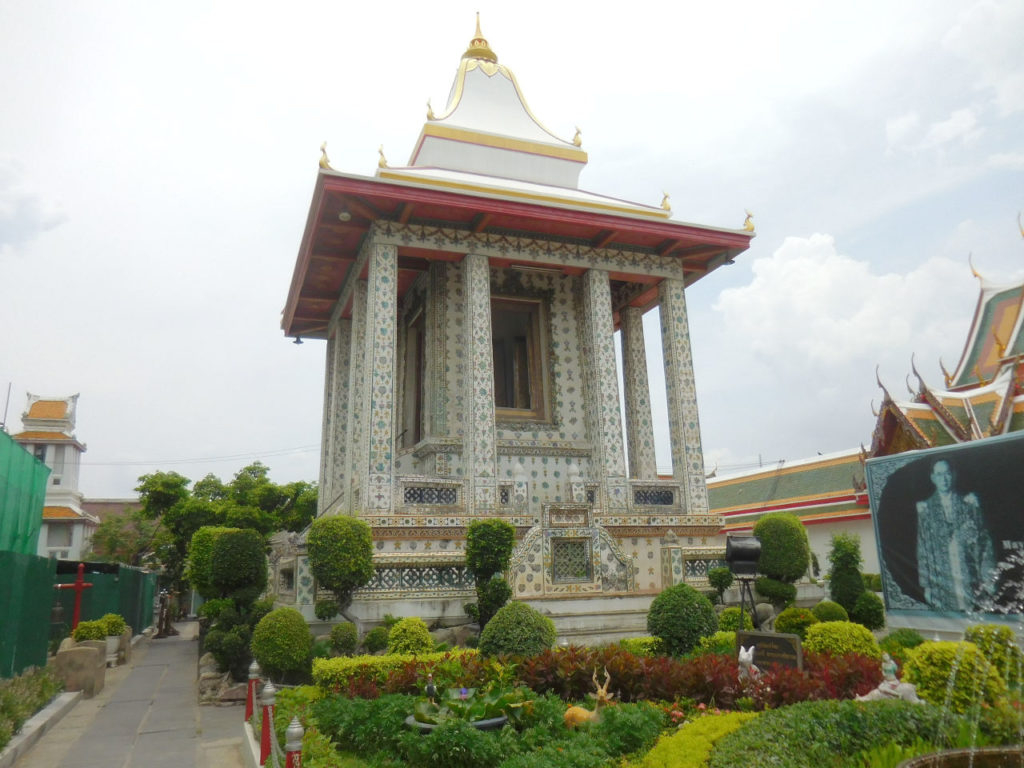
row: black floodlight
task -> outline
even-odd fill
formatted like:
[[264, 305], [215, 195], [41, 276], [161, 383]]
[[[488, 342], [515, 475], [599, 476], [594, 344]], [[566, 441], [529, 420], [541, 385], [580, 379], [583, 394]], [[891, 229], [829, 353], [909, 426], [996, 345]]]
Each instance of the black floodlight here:
[[752, 536], [731, 536], [727, 537], [725, 558], [729, 568], [733, 575], [739, 577], [753, 577], [756, 573], [761, 550], [761, 543], [756, 537]]

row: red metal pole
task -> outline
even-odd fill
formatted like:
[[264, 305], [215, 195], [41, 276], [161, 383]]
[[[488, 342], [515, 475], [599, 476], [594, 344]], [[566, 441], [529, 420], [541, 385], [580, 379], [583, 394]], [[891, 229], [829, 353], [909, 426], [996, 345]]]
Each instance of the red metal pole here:
[[55, 585], [55, 589], [73, 589], [75, 592], [75, 596], [72, 625], [72, 630], [76, 629], [80, 621], [82, 594], [85, 588], [89, 588], [94, 585], [84, 581], [84, 572], [85, 568], [84, 563], [79, 562], [76, 579], [73, 584], [61, 584]]
[[273, 725], [276, 689], [269, 680], [264, 687], [261, 696], [263, 710], [262, 711], [262, 721], [260, 751], [260, 759], [259, 763], [261, 766], [265, 765], [271, 751], [271, 729]]
[[249, 721], [253, 715], [256, 692], [260, 677], [260, 669], [258, 663], [254, 660], [249, 668], [247, 695], [245, 711], [245, 721]]

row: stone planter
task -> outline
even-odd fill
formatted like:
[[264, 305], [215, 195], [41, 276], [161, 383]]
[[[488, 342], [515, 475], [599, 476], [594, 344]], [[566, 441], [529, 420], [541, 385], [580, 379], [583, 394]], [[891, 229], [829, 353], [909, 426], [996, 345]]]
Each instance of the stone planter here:
[[121, 639], [121, 635], [112, 635], [106, 637], [106, 660], [107, 666], [117, 666]]
[[[470, 725], [482, 731], [500, 730], [507, 722], [507, 716], [503, 715], [496, 718], [482, 720], [470, 721]], [[405, 719], [405, 723], [408, 727], [419, 730], [422, 735], [430, 732], [440, 726], [437, 724], [418, 722], [412, 714]]]
[[1019, 745], [1001, 747], [951, 750], [919, 756], [900, 763], [898, 768], [966, 768], [1009, 768], [1020, 766], [1024, 757], [1024, 747]]

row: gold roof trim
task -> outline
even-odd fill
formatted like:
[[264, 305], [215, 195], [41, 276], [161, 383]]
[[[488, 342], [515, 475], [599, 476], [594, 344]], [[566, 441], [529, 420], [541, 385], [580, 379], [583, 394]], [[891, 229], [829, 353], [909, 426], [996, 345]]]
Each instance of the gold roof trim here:
[[501, 149], [507, 149], [587, 164], [588, 157], [586, 152], [574, 147], [552, 145], [523, 139], [519, 139], [476, 131], [471, 129], [443, 125], [425, 124], [422, 131], [423, 136], [431, 136]]
[[483, 37], [480, 26], [479, 12], [476, 13], [476, 29], [475, 34], [463, 56], [463, 59], [478, 59], [492, 62], [496, 64], [498, 60], [497, 56], [490, 47], [488, 41]]

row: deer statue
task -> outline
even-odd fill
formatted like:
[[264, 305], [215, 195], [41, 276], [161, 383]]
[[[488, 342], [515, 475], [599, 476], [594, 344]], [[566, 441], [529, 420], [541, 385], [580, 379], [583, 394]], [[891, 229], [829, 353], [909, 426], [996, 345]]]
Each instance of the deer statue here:
[[572, 706], [568, 708], [564, 716], [564, 721], [567, 727], [572, 728], [586, 722], [597, 722], [602, 705], [610, 704], [614, 694], [607, 691], [611, 680], [608, 670], [604, 669], [605, 678], [603, 686], [598, 684], [596, 667], [592, 679], [597, 693], [591, 694], [596, 702], [593, 711], [580, 706]]

